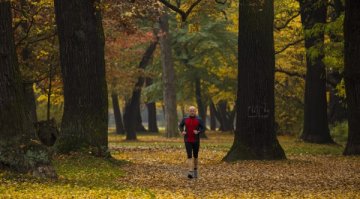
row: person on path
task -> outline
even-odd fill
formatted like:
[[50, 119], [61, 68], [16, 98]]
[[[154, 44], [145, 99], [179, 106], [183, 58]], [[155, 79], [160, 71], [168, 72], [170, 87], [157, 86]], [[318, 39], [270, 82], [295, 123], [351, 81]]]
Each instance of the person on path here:
[[189, 179], [196, 178], [198, 177], [198, 155], [200, 144], [200, 133], [202, 133], [205, 131], [205, 127], [203, 122], [196, 114], [196, 109], [194, 106], [190, 106], [188, 110], [189, 112], [189, 116], [183, 118], [179, 125], [179, 129], [181, 133], [181, 134], [184, 138], [184, 140], [187, 156], [187, 164], [189, 169], [188, 176]]

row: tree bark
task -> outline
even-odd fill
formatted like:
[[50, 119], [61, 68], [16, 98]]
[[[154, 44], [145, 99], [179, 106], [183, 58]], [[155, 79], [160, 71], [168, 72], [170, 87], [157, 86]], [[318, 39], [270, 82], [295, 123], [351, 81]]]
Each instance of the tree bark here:
[[[338, 122], [342, 122], [347, 119], [347, 116], [345, 102], [346, 101], [344, 97], [341, 97], [337, 95], [337, 91], [336, 86], [340, 83], [343, 78], [343, 74], [342, 74], [337, 70], [330, 70], [327, 75], [328, 81], [332, 82], [333, 83], [329, 86], [328, 86], [330, 94], [330, 98], [328, 106], [328, 115], [329, 123], [331, 124], [335, 124]], [[343, 13], [345, 8], [341, 0], [333, 0], [333, 5], [334, 10], [329, 14], [331, 22], [335, 22], [342, 14]], [[330, 27], [329, 35], [331, 43], [340, 43], [344, 41], [342, 35], [340, 35], [335, 32], [334, 33]]]
[[163, 95], [165, 114], [165, 131], [167, 137], [175, 137], [179, 135], [178, 133], [177, 122], [178, 124], [177, 117], [176, 92], [176, 88], [175, 83], [176, 82], [175, 75], [175, 71], [173, 63], [172, 55], [171, 40], [169, 30], [168, 18], [168, 14], [164, 13], [160, 18], [159, 25], [160, 23], [160, 31], [161, 29], [160, 35], [161, 57], [162, 70], [163, 74], [162, 75], [164, 88], [163, 91]]
[[[156, 103], [154, 102], [149, 102], [146, 104], [148, 111], [148, 131], [151, 132], [157, 133], [159, 132], [157, 124], [157, 118]], [[150, 78], [146, 78], [146, 86], [150, 86], [153, 82], [154, 81]]]
[[[36, 108], [36, 103], [35, 94], [33, 88], [33, 84], [24, 84], [24, 88], [25, 106], [25, 111], [29, 118], [31, 124], [34, 124], [38, 122]], [[29, 128], [30, 137], [34, 139], [36, 138], [36, 134], [35, 131], [31, 131]]]
[[10, 1], [0, 1], [0, 86], [0, 155], [0, 168], [9, 168], [16, 171], [23, 172], [32, 172], [34, 176], [56, 178], [56, 173], [51, 165], [51, 161], [47, 148], [42, 145], [30, 142], [30, 135], [27, 131], [35, 131], [29, 116], [25, 110], [24, 90], [16, 53], [12, 25], [12, 14]]
[[157, 124], [156, 111], [156, 106], [155, 102], [150, 102], [152, 103], [148, 103], [146, 104], [148, 111], [148, 130], [149, 132], [153, 132], [155, 133], [159, 132]]
[[121, 112], [118, 100], [118, 94], [116, 93], [112, 93], [111, 98], [112, 96], [112, 101], [113, 105], [114, 115], [116, 127], [116, 134], [125, 134], [125, 131], [123, 123], [122, 118]]
[[[323, 62], [324, 54], [323, 46], [324, 44], [324, 27], [314, 27], [317, 25], [323, 25], [326, 21], [326, 0], [300, 0], [301, 19], [305, 37], [306, 59], [306, 67], [307, 69], [305, 83], [304, 108], [304, 123], [303, 132], [300, 138], [306, 142], [319, 143], [333, 143], [328, 126], [326, 93], [326, 75], [325, 66]], [[315, 50], [318, 53], [314, 53]]]
[[344, 25], [345, 45], [345, 66], [344, 70], [345, 76], [345, 87], [347, 99], [348, 111], [348, 122], [349, 128], [348, 135], [348, 139], [344, 153], [344, 155], [360, 155], [360, 89], [360, 23], [360, 1], [354, 0], [346, 0], [345, 17]]
[[[329, 87], [330, 98], [328, 108], [328, 115], [329, 123], [334, 124], [338, 122], [341, 122], [347, 119], [346, 112], [345, 101], [346, 101], [344, 97], [341, 97], [337, 95], [337, 91], [336, 87], [331, 86], [327, 86]], [[336, 82], [336, 85], [341, 82], [342, 76], [337, 72], [334, 71], [328, 74], [328, 79], [332, 78], [331, 82]]]
[[61, 66], [64, 88], [64, 110], [61, 127], [61, 133], [58, 141], [56, 145], [58, 152], [65, 153], [78, 150], [81, 148], [88, 148], [95, 156], [108, 156], [108, 136], [107, 132], [108, 124], [108, 102], [107, 87], [105, 75], [104, 46], [104, 37], [103, 33], [101, 13], [98, 7], [99, 0], [55, 0], [55, 9], [56, 19], [60, 48], [60, 56]]
[[216, 129], [216, 118], [215, 113], [216, 111], [215, 106], [212, 100], [210, 103], [210, 129], [213, 131], [217, 130]]
[[[196, 77], [195, 82], [195, 95], [198, 108], [198, 113], [203, 122], [203, 123], [206, 129], [206, 114], [205, 105], [201, 95], [201, 85], [200, 78], [198, 77]], [[205, 131], [204, 133], [202, 133], [199, 135], [203, 138], [207, 138]]]
[[274, 83], [275, 57], [273, 31], [274, 10], [273, 9], [274, 4], [273, 0], [256, 1], [246, 0], [240, 0], [239, 11], [238, 70], [238, 85], [236, 105], [237, 116], [236, 117], [236, 127], [233, 145], [223, 160], [228, 162], [237, 160], [254, 159], [268, 160], [275, 159], [286, 159], [285, 154], [276, 137], [274, 127], [275, 123], [274, 110]]
[[124, 116], [124, 124], [126, 135], [126, 140], [136, 140], [137, 138], [136, 132], [135, 129], [135, 124], [134, 120], [136, 120], [136, 116], [133, 111], [135, 111], [131, 108], [135, 106], [134, 105], [130, 103], [134, 103], [131, 99], [130, 101], [126, 101], [125, 105]]

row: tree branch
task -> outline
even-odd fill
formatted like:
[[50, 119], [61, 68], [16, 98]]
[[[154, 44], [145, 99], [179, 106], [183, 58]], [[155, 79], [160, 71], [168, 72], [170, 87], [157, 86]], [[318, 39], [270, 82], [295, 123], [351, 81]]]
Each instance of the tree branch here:
[[[180, 14], [182, 22], [185, 22], [187, 18], [195, 7], [203, 0], [197, 0], [192, 4], [190, 6], [188, 10], [186, 11], [181, 10], [180, 8], [172, 4], [169, 1], [165, 0], [158, 0], [162, 3], [167, 7], [176, 12], [179, 14]], [[178, 2], [177, 0], [177, 4], [179, 7], [180, 3], [179, 0]]]
[[290, 43], [289, 43], [279, 50], [277, 51], [275, 51], [275, 55], [279, 54], [283, 52], [288, 49], [288, 48], [297, 44], [305, 40], [304, 39], [304, 38], [297, 40]]
[[296, 77], [300, 78], [305, 79], [305, 74], [303, 74], [296, 72], [284, 70], [284, 69], [278, 66], [276, 67], [275, 68], [275, 72], [280, 73], [281, 73], [285, 74], [289, 76]]
[[286, 19], [285, 23], [280, 26], [274, 26], [274, 29], [278, 31], [280, 31], [282, 29], [286, 28], [289, 23], [294, 19], [300, 15], [300, 12], [297, 12], [296, 14], [291, 17], [287, 20]]

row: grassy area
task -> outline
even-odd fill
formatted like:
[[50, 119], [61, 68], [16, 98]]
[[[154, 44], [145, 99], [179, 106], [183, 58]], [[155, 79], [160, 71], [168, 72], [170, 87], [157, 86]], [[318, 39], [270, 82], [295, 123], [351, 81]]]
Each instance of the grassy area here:
[[97, 158], [84, 154], [76, 154], [55, 157], [54, 164], [59, 175], [59, 179], [55, 181], [37, 179], [25, 174], [16, 174], [0, 170], [0, 198], [196, 198], [261, 198], [268, 197], [281, 198], [285, 197], [292, 198], [302, 197], [317, 198], [355, 198], [360, 197], [360, 159], [356, 157], [343, 157], [341, 154], [343, 150], [343, 145], [320, 145], [304, 143], [292, 137], [280, 136], [279, 140], [289, 159], [285, 161], [245, 161], [229, 164], [221, 162], [221, 158], [225, 155], [232, 143], [233, 135], [229, 133], [218, 133], [210, 132], [207, 139], [202, 139], [200, 157], [200, 179], [191, 181], [185, 178], [186, 168], [184, 163], [185, 155], [182, 138], [167, 139], [161, 134], [139, 134], [136, 142], [125, 141], [122, 135], [109, 134], [110, 147], [114, 160]]

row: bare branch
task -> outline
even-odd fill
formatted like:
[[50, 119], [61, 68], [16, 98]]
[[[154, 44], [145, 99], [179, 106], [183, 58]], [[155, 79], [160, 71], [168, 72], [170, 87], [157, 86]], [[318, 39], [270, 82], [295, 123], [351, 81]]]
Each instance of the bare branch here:
[[188, 10], [186, 11], [181, 10], [178, 6], [181, 6], [180, 5], [180, 3], [178, 0], [177, 3], [178, 7], [174, 5], [169, 2], [170, 1], [164, 0], [158, 0], [162, 3], [167, 7], [176, 12], [179, 14], [180, 14], [182, 22], [185, 22], [187, 18], [195, 7], [203, 0], [199, 0], [195, 1], [192, 5], [191, 4]]
[[224, 1], [219, 0], [215, 0], [215, 2], [219, 4], [223, 4], [223, 5], [227, 3], [227, 0], [222, 0]]
[[288, 48], [297, 44], [305, 40], [304, 39], [304, 38], [297, 40], [290, 43], [289, 43], [279, 50], [277, 51], [275, 51], [275, 55], [279, 54], [283, 52], [288, 49]]
[[274, 26], [274, 29], [278, 31], [280, 31], [282, 29], [286, 28], [290, 22], [296, 18], [300, 15], [300, 12], [297, 12], [296, 14], [292, 16], [283, 23], [282, 25], [278, 26]]
[[275, 68], [275, 72], [280, 73], [281, 73], [285, 74], [289, 76], [296, 77], [300, 78], [305, 79], [305, 74], [302, 74], [297, 72], [285, 70], [282, 68], [278, 66]]

